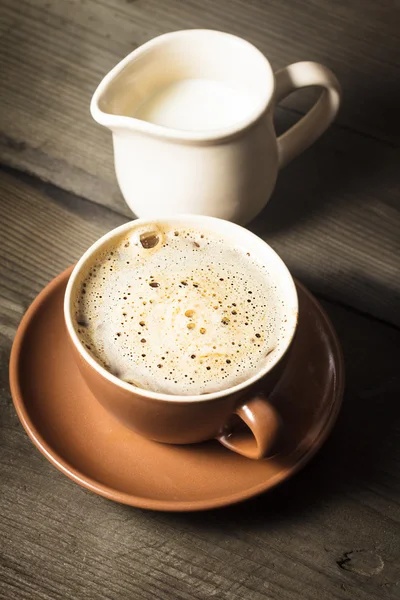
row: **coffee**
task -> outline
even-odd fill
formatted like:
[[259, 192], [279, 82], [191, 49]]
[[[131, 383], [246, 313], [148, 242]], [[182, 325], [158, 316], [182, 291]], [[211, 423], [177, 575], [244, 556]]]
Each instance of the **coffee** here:
[[174, 129], [197, 131], [213, 130], [230, 126], [247, 118], [254, 108], [254, 98], [243, 89], [239, 89], [222, 82], [202, 79], [186, 79], [173, 82], [158, 90], [143, 101], [134, 114], [136, 118]]
[[154, 226], [137, 226], [99, 249], [76, 284], [75, 329], [82, 344], [103, 367], [122, 380], [140, 388], [174, 395], [198, 395], [228, 389], [250, 378], [264, 368], [284, 338], [286, 309], [278, 286], [269, 273], [267, 264], [263, 264], [244, 247], [235, 247], [231, 241], [214, 232], [154, 224]]

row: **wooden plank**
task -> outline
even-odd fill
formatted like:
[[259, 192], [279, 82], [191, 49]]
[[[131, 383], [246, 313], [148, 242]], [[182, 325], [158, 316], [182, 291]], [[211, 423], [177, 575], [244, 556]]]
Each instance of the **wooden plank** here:
[[53, 189], [45, 185], [40, 186], [46, 190], [46, 194], [29, 186], [10, 175], [0, 171], [0, 189], [1, 207], [0, 230], [1, 245], [0, 256], [1, 301], [0, 305], [1, 317], [5, 319], [2, 324], [4, 334], [12, 336], [15, 326], [28, 305], [42, 288], [57, 274], [76, 261], [91, 244], [107, 231], [125, 222], [126, 218], [95, 204], [70, 197], [66, 198], [60, 193], [54, 198]]
[[100, 234], [121, 222], [121, 217], [102, 207], [65, 196], [55, 197], [53, 188], [44, 185], [36, 189], [4, 172], [0, 176], [1, 215], [0, 278], [0, 560], [0, 599], [5, 600], [91, 600], [205, 600], [213, 597], [223, 600], [318, 600], [322, 597], [338, 600], [395, 600], [398, 596], [400, 575], [398, 542], [400, 530], [399, 485], [399, 392], [398, 354], [400, 331], [328, 302], [324, 304], [342, 340], [347, 367], [347, 388], [343, 410], [329, 441], [309, 466], [300, 474], [274, 492], [233, 508], [198, 514], [171, 515], [131, 509], [103, 499], [85, 491], [56, 471], [32, 446], [17, 419], [8, 390], [8, 357], [16, 325], [31, 299], [47, 281], [76, 258]]
[[304, 280], [312, 290], [393, 323], [400, 325], [400, 261], [400, 205], [398, 199], [398, 155], [391, 149], [380, 152], [373, 142], [354, 133], [333, 130], [325, 138], [286, 168], [278, 182], [273, 198], [258, 218], [249, 227], [273, 246], [283, 258], [295, 275]]
[[[1, 156], [5, 163], [31, 172], [77, 194], [126, 210], [115, 184], [109, 134], [92, 123], [88, 110], [91, 94], [103, 75], [120, 59], [138, 45], [161, 32], [187, 27], [219, 27], [248, 38], [270, 57], [275, 69], [294, 61], [308, 58], [322, 61], [336, 70], [344, 86], [344, 104], [338, 123], [398, 146], [396, 93], [390, 88], [399, 80], [399, 68], [395, 53], [397, 46], [396, 7], [377, 0], [370, 0], [361, 20], [356, 3], [335, 3], [334, 8], [328, 0], [318, 2], [291, 1], [290, 7], [276, 0], [267, 4], [254, 0], [250, 3], [243, 0], [190, 2], [149, 0], [145, 3], [116, 0], [58, 0], [51, 2], [44, 0], [3, 0], [0, 9], [0, 52], [3, 68], [0, 96], [4, 109], [0, 118]], [[297, 97], [286, 104], [301, 112], [310, 98], [306, 93], [304, 102]]]
[[[77, 194], [126, 210], [115, 183], [109, 135], [92, 122], [88, 110], [91, 94], [103, 75], [120, 59], [138, 45], [161, 32], [187, 27], [219, 27], [248, 38], [270, 57], [275, 69], [299, 59], [310, 58], [324, 62], [336, 70], [345, 87], [344, 104], [339, 123], [396, 145], [398, 141], [396, 96], [388, 87], [399, 75], [395, 52], [398, 36], [394, 6], [386, 7], [385, 3], [371, 0], [361, 20], [358, 9], [348, 3], [332, 8], [328, 0], [310, 5], [302, 0], [292, 0], [289, 8], [277, 0], [266, 5], [254, 0], [250, 5], [242, 0], [231, 2], [189, 2], [152, 0], [145, 2], [55, 0], [51, 3], [46, 0], [3, 0], [0, 9], [0, 52], [3, 68], [0, 96], [4, 109], [0, 118], [1, 156], [4, 162], [35, 174]], [[299, 98], [287, 101], [289, 106], [303, 112], [310, 96], [306, 93], [304, 102]]]
[[[249, 227], [273, 246], [284, 259], [293, 272], [316, 292], [398, 325], [400, 324], [400, 285], [398, 256], [400, 252], [397, 153], [391, 148], [377, 149], [376, 143], [355, 133], [332, 130], [330, 134], [289, 166], [279, 180], [273, 198], [261, 214]], [[284, 119], [277, 119], [278, 127], [282, 128], [287, 123], [286, 114]], [[123, 214], [130, 215], [128, 208], [123, 203]], [[103, 185], [99, 176], [98, 185]], [[122, 210], [119, 203], [116, 210]]]
[[[116, 0], [23, 0], [17, 4], [10, 0], [2, 0], [3, 14], [9, 24], [7, 56], [19, 57], [23, 54], [31, 65], [29, 72], [34, 76], [34, 60], [38, 60], [41, 66], [51, 77], [44, 80], [36, 76], [37, 85], [53, 99], [56, 86], [64, 79], [64, 87], [68, 88], [67, 78], [73, 89], [69, 89], [68, 99], [83, 96], [113, 64], [138, 45], [163, 32], [184, 28], [203, 28], [222, 29], [243, 37], [255, 44], [269, 57], [275, 69], [299, 60], [317, 60], [334, 69], [343, 84], [345, 92], [344, 103], [339, 122], [347, 126], [399, 145], [398, 113], [396, 98], [400, 67], [398, 61], [400, 9], [398, 3], [381, 0], [368, 0], [360, 14], [360, 3], [340, 1], [333, 4], [327, 0], [292, 0], [289, 4], [274, 0], [267, 3], [257, 0], [188, 1], [183, 3], [179, 0], [151, 0], [135, 2]], [[289, 104], [302, 112], [305, 108], [306, 101], [297, 99]], [[23, 80], [14, 66], [13, 75]], [[76, 107], [75, 101], [68, 111]], [[81, 88], [82, 79], [85, 89]]]
[[[248, 38], [270, 56], [277, 67], [298, 58], [315, 58], [335, 67], [344, 82], [347, 93], [363, 92], [362, 103], [353, 101], [342, 112], [342, 127], [335, 126], [313, 147], [282, 172], [272, 201], [252, 227], [278, 249], [296, 274], [317, 291], [398, 324], [399, 287], [398, 258], [399, 245], [398, 152], [395, 144], [395, 119], [390, 106], [376, 104], [372, 116], [364, 89], [385, 91], [381, 101], [391, 103], [394, 97], [388, 89], [389, 81], [396, 81], [398, 64], [391, 60], [397, 34], [393, 10], [383, 2], [369, 0], [361, 19], [352, 3], [335, 3], [334, 11], [328, 1], [307, 3], [293, 0], [290, 7], [277, 1], [266, 4], [254, 1], [245, 6], [241, 0], [230, 2], [187, 2], [151, 0], [147, 2], [88, 1], [3, 0], [0, 7], [0, 50], [3, 68], [0, 98], [4, 108], [0, 115], [0, 161], [21, 170], [30, 172], [65, 189], [114, 209], [129, 217], [130, 213], [119, 192], [114, 175], [110, 134], [91, 120], [88, 110], [91, 94], [102, 75], [130, 50], [156, 34], [181, 27], [220, 27]], [[294, 121], [294, 115], [281, 108], [277, 113], [277, 127], [280, 132]], [[358, 128], [361, 133], [353, 132], [350, 127]]]

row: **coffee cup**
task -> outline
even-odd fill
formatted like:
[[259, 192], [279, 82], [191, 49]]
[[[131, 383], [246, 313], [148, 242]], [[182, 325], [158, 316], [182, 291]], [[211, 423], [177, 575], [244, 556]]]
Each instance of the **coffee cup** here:
[[[73, 269], [65, 294], [64, 313], [67, 331], [75, 358], [84, 380], [98, 401], [118, 420], [141, 435], [154, 441], [173, 444], [189, 444], [215, 439], [231, 450], [253, 459], [265, 458], [275, 452], [281, 431], [285, 426], [279, 415], [279, 406], [274, 406], [268, 398], [281, 375], [297, 327], [298, 303], [295, 285], [287, 267], [271, 247], [257, 236], [240, 226], [218, 218], [194, 215], [180, 215], [154, 220], [139, 219], [125, 224], [104, 235], [88, 249]], [[204, 387], [203, 371], [214, 356], [199, 359], [198, 367], [183, 351], [180, 369], [182, 385], [188, 382], [185, 364], [194, 379], [198, 378], [196, 392], [190, 394], [190, 387], [180, 394], [171, 392], [178, 381], [164, 383], [173, 386], [168, 393], [160, 391], [161, 365], [150, 363], [145, 370], [145, 384], [125, 380], [118, 371], [114, 370], [93, 355], [90, 344], [84, 341], [82, 329], [88, 325], [80, 320], [77, 307], [90, 296], [108, 310], [111, 321], [122, 309], [121, 332], [129, 318], [153, 319], [148, 334], [141, 333], [142, 320], [136, 327], [138, 336], [127, 343], [132, 352], [141, 341], [150, 356], [159, 348], [148, 348], [152, 338], [158, 345], [175, 334], [166, 318], [168, 305], [174, 309], [171, 323], [188, 323], [178, 342], [189, 352], [191, 335], [196, 333], [192, 313], [185, 304], [185, 298], [198, 299], [199, 312], [211, 310], [213, 314], [207, 317], [218, 369], [207, 384], [214, 387]], [[119, 308], [114, 308], [113, 299], [101, 292], [99, 288], [113, 281], [114, 271], [118, 271], [118, 282], [122, 279], [122, 263], [127, 263], [125, 251], [129, 253], [153, 275], [142, 278], [131, 265], [129, 289], [146, 290], [131, 300], [134, 295], [115, 298]], [[241, 363], [254, 368], [233, 379], [236, 371], [220, 368], [219, 339], [226, 339], [241, 359]], [[187, 275], [187, 269], [200, 267], [206, 279], [220, 261], [229, 278], [219, 277], [217, 282], [221, 294], [212, 294]], [[177, 265], [186, 264], [186, 282], [180, 277], [170, 283], [177, 295], [167, 301], [172, 293], [165, 291], [159, 281], [168, 283], [168, 271], [173, 272], [174, 258], [184, 248], [184, 262]], [[235, 284], [235, 278], [228, 260], [237, 254], [248, 280]], [[247, 335], [252, 320], [272, 333], [268, 341], [266, 334]], [[225, 301], [232, 321], [228, 339], [227, 317], [222, 317], [222, 326], [215, 315], [223, 315]], [[253, 300], [257, 289], [270, 289], [271, 303], [266, 297]], [[250, 314], [246, 322], [236, 323], [236, 312]], [[250, 347], [259, 353], [255, 368], [251, 357]], [[206, 340], [205, 328], [201, 327], [196, 339]], [[92, 274], [97, 269], [100, 275], [90, 289]], [[118, 244], [123, 248], [116, 259], [113, 249]], [[241, 295], [233, 305], [231, 289]], [[120, 344], [118, 331], [109, 343]], [[211, 251], [206, 244], [208, 238], [217, 245]], [[170, 268], [162, 268], [161, 259], [169, 261]], [[147, 317], [141, 317], [134, 310], [145, 310]], [[263, 336], [272, 347], [261, 344]], [[161, 310], [155, 312], [158, 297]], [[157, 328], [157, 337], [151, 337]], [[95, 322], [97, 312], [92, 313]]]

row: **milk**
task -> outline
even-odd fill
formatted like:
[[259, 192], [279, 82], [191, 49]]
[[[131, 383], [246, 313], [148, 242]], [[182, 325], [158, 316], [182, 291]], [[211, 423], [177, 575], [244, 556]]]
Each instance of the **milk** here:
[[200, 131], [224, 128], [245, 120], [254, 108], [254, 99], [249, 93], [223, 82], [201, 79], [187, 79], [173, 82], [158, 90], [152, 95], [145, 99], [132, 116], [139, 119], [169, 128], [192, 131]]

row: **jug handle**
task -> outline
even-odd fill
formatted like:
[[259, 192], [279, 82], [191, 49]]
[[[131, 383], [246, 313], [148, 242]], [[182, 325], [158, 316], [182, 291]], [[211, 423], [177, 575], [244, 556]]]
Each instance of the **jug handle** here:
[[286, 166], [289, 162], [318, 139], [333, 121], [338, 111], [341, 98], [341, 87], [336, 77], [330, 69], [318, 63], [312, 62], [299, 62], [290, 65], [276, 72], [275, 77], [276, 84], [275, 95], [275, 104], [298, 89], [313, 86], [318, 86], [323, 88], [321, 95], [315, 104], [300, 120], [277, 139], [279, 162], [279, 168]]

